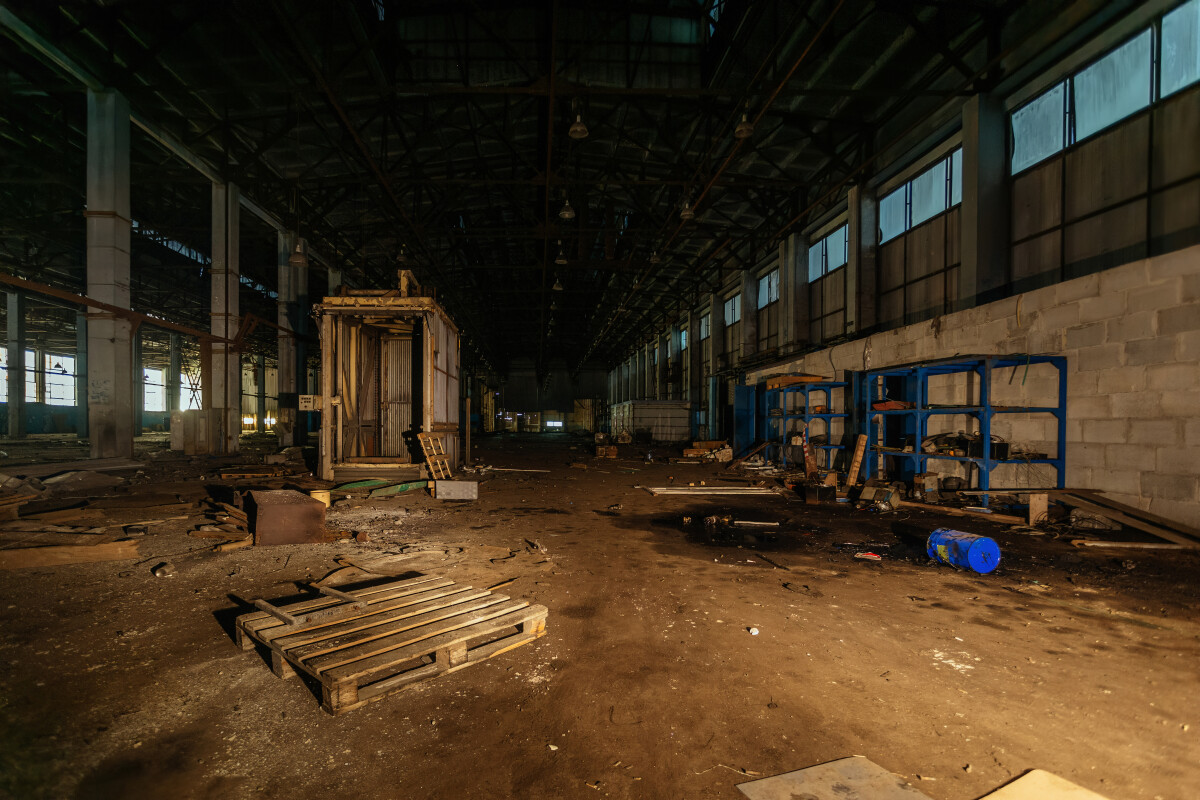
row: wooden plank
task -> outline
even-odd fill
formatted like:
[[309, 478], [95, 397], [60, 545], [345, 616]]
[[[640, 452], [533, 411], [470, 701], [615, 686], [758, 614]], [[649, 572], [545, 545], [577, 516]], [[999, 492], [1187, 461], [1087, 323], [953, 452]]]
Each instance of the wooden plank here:
[[1098, 491], [1084, 489], [1067, 492], [1089, 499], [1098, 504], [1112, 508], [1129, 516], [1138, 518], [1178, 532], [1200, 541], [1200, 530], [1146, 511], [1129, 506], [1107, 497]]
[[740, 464], [754, 455], [760, 452], [768, 446], [772, 442], [762, 442], [741, 457], [732, 461], [727, 465], [726, 470], [728, 470]]
[[313, 674], [320, 673], [334, 681], [357, 680], [379, 670], [398, 663], [394, 651], [409, 652], [414, 649], [425, 652], [431, 652], [422, 645], [414, 648], [418, 643], [522, 610], [529, 605], [524, 601], [509, 601], [432, 623], [410, 631], [405, 631], [383, 638], [369, 641], [357, 646], [345, 648], [299, 663], [302, 667]]
[[1067, 504], [1102, 516], [1132, 528], [1138, 529], [1164, 540], [1178, 544], [1195, 544], [1196, 540], [1174, 532], [1131, 517], [1112, 509], [1073, 495], [1056, 495], [1057, 498]]
[[776, 494], [774, 489], [766, 487], [675, 487], [643, 487], [654, 496], [677, 495], [694, 495], [698, 496], [711, 495], [769, 495]]
[[5, 550], [0, 550], [0, 569], [14, 569], [134, 559], [138, 557], [139, 540], [124, 540], [92, 545], [75, 545], [53, 546]]
[[847, 478], [847, 487], [857, 485], [860, 472], [865, 453], [868, 437], [864, 434], [858, 434], [855, 447]]
[[52, 545], [56, 546], [75, 545], [89, 546], [106, 543], [117, 539], [119, 535], [113, 535], [79, 532], [53, 531], [6, 531], [0, 531], [0, 547], [11, 549], [19, 545]]
[[1044, 492], [1031, 492], [1029, 495], [1027, 521], [1028, 525], [1035, 525], [1039, 523], [1048, 521], [1048, 507], [1049, 495]]
[[1200, 543], [1187, 545], [1167, 542], [1128, 542], [1082, 539], [1073, 539], [1070, 543], [1075, 546], [1090, 547], [1106, 549], [1133, 549], [1156, 550], [1179, 550], [1200, 549]]
[[1015, 516], [991, 513], [974, 512], [959, 508], [948, 506], [941, 506], [904, 500], [898, 501], [900, 506], [913, 508], [960, 517], [968, 517], [979, 520], [988, 520], [1003, 524], [1025, 524], [1025, 520]]

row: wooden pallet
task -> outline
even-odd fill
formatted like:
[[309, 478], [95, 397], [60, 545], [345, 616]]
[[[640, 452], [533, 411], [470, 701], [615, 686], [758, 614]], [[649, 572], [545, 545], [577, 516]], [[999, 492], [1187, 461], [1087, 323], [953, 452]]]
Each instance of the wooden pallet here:
[[332, 714], [340, 714], [392, 694], [416, 682], [458, 670], [521, 646], [544, 635], [547, 608], [432, 576], [424, 576], [377, 585], [272, 608], [281, 615], [260, 611], [238, 616], [235, 625], [237, 643], [245, 650], [260, 644], [268, 649], [272, 671], [281, 678], [292, 677], [297, 669], [315, 678], [322, 686], [322, 708]]
[[416, 435], [422, 448], [429, 470], [431, 478], [438, 480], [445, 480], [452, 477], [452, 471], [442, 442], [441, 435], [423, 432]]

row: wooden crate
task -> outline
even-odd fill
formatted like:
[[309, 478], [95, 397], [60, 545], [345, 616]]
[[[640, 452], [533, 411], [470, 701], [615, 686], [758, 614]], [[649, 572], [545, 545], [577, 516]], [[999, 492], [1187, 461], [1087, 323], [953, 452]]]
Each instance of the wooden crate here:
[[347, 593], [367, 604], [357, 611], [351, 601], [326, 596], [277, 607], [295, 618], [318, 612], [324, 615], [318, 622], [290, 625], [263, 610], [239, 616], [235, 624], [237, 642], [244, 650], [260, 645], [268, 649], [272, 671], [281, 678], [292, 677], [297, 669], [315, 678], [322, 688], [322, 708], [332, 714], [340, 714], [392, 694], [416, 682], [458, 670], [526, 644], [544, 635], [547, 608], [430, 575], [352, 590]]
[[614, 445], [600, 445], [596, 447], [596, 456], [600, 458], [618, 458], [618, 448]]

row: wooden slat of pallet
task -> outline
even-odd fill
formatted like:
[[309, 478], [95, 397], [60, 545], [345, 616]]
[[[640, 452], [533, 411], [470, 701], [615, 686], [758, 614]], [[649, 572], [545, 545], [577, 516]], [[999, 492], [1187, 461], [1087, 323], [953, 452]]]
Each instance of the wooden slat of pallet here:
[[432, 624], [445, 622], [471, 613], [485, 610], [511, 600], [506, 596], [490, 594], [486, 590], [470, 599], [466, 598], [436, 607], [417, 614], [400, 613], [391, 619], [382, 619], [374, 625], [320, 639], [300, 646], [282, 648], [291, 661], [311, 661], [327, 655], [339, 657], [354, 648], [362, 646], [364, 650], [368, 644], [390, 637], [428, 628]]
[[1183, 535], [1129, 516], [1110, 508], [1072, 494], [1071, 495], [1054, 493], [1054, 496], [1067, 504], [1108, 518], [1114, 521], [1142, 531], [1176, 544], [1195, 545], [1198, 541]]
[[858, 434], [856, 443], [847, 478], [847, 486], [855, 486], [858, 482], [858, 478], [864, 456], [868, 438], [866, 434]]
[[[407, 594], [410, 589], [417, 592], [454, 583], [448, 579], [423, 575], [415, 578], [353, 590], [348, 593], [357, 597], [365, 599], [370, 603]], [[282, 625], [280, 621], [266, 612], [251, 612], [238, 617], [238, 623], [246, 628], [248, 632], [256, 632], [262, 629]], [[322, 608], [341, 602], [333, 598], [323, 596], [308, 600], [301, 601], [281, 607], [286, 611], [293, 614]]]
[[1100, 492], [1092, 490], [1075, 490], [1068, 493], [1088, 499], [1100, 505], [1106, 506], [1132, 517], [1138, 518], [1190, 537], [1200, 542], [1200, 530], [1189, 526], [1125, 504], [1107, 497]]
[[[543, 606], [532, 606], [502, 617], [423, 642], [421, 649], [433, 654], [433, 663], [362, 686], [353, 683], [331, 684], [323, 686], [324, 706], [333, 713], [341, 713], [400, 690], [405, 686], [423, 678], [448, 674], [504, 653], [531, 642], [544, 635], [546, 610]], [[467, 645], [470, 639], [493, 634], [511, 627], [517, 627], [517, 633], [472, 647]], [[342, 703], [337, 710], [333, 710], [332, 701], [336, 696]], [[420, 657], [414, 654], [409, 660]]]
[[417, 435], [428, 465], [431, 477], [442, 480], [449, 479], [452, 475], [442, 441], [441, 436], [426, 432], [422, 432]]
[[460, 603], [472, 601], [488, 594], [487, 590], [464, 586], [452, 585], [444, 589], [427, 592], [370, 606], [359, 615], [321, 626], [298, 631], [277, 628], [261, 632], [259, 637], [270, 646], [296, 651], [298, 656], [315, 654], [299, 649], [318, 642], [324, 643], [341, 636], [379, 628], [397, 620], [418, 616]]
[[307, 670], [311, 670], [313, 674], [324, 674], [334, 680], [358, 680], [398, 662], [393, 652], [443, 634], [449, 633], [517, 611], [528, 606], [526, 601], [509, 601], [437, 621], [418, 629], [402, 631], [387, 637], [369, 641], [318, 656], [300, 663]]

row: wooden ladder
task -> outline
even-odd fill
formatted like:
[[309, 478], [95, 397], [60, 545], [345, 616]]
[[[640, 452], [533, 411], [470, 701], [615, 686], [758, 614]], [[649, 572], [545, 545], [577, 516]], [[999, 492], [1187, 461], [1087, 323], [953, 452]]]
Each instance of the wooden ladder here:
[[436, 434], [421, 432], [417, 436], [427, 463], [431, 479], [446, 480], [450, 478], [452, 474], [449, 464], [449, 459], [444, 449], [441, 436]]

